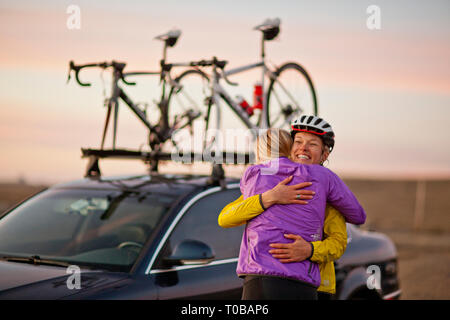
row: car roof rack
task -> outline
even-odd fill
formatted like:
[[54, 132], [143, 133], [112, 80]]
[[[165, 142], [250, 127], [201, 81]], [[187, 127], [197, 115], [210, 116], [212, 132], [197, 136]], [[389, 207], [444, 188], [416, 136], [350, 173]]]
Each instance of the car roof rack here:
[[221, 152], [217, 153], [213, 151], [201, 153], [189, 152], [177, 152], [171, 153], [159, 151], [148, 151], [121, 149], [86, 149], [82, 148], [82, 158], [89, 158], [85, 173], [85, 177], [94, 178], [101, 178], [101, 172], [98, 160], [107, 158], [112, 159], [131, 159], [144, 161], [149, 167], [149, 174], [157, 174], [159, 161], [172, 161], [186, 164], [190, 164], [194, 162], [209, 162], [213, 164], [211, 176], [208, 182], [213, 185], [219, 185], [225, 189], [225, 176], [222, 164], [248, 164], [256, 162], [254, 153]]

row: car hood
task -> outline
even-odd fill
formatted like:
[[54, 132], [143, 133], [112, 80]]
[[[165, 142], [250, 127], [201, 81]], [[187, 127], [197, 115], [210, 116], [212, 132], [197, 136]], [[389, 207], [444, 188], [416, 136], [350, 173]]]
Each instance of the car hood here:
[[80, 270], [80, 288], [68, 289], [67, 280], [74, 274], [66, 272], [67, 268], [39, 265], [32, 265], [12, 262], [0, 261], [0, 300], [5, 299], [32, 299], [47, 300], [60, 299], [86, 292], [86, 291], [100, 289], [111, 284], [124, 279], [128, 277], [129, 274], [108, 272], [104, 271]]

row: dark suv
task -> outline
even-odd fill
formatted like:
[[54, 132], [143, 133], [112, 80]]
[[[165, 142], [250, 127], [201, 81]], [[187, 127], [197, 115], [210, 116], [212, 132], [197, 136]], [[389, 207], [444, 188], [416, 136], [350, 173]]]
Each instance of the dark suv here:
[[[0, 299], [241, 299], [242, 281], [235, 273], [243, 227], [224, 229], [218, 226], [217, 217], [222, 208], [240, 195], [239, 180], [227, 178], [221, 186], [211, 182], [210, 177], [187, 175], [159, 175], [131, 177], [85, 179], [69, 183], [56, 185], [26, 200], [0, 217]], [[393, 243], [384, 235], [359, 231], [356, 227], [349, 225], [350, 242], [344, 255], [337, 263], [337, 299], [368, 299], [397, 298], [400, 294], [396, 265], [397, 254]], [[369, 272], [370, 266], [378, 266], [381, 287], [369, 289], [368, 281], [373, 274]]]

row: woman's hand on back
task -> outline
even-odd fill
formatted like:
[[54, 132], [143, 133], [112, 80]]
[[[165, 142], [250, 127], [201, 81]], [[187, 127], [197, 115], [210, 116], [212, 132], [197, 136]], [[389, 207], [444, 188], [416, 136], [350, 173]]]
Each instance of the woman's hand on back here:
[[275, 249], [268, 250], [270, 254], [281, 262], [284, 263], [299, 262], [307, 259], [311, 257], [313, 248], [311, 243], [306, 241], [299, 235], [290, 234], [286, 234], [283, 236], [287, 239], [295, 240], [290, 243], [274, 243], [270, 244], [270, 247]]
[[304, 190], [302, 189], [309, 186], [313, 184], [310, 182], [305, 182], [294, 185], [286, 185], [291, 181], [293, 177], [291, 176], [278, 183], [274, 188], [263, 193], [261, 196], [262, 203], [265, 209], [266, 209], [275, 204], [305, 204], [309, 203], [306, 200], [312, 199], [315, 192], [311, 190]]

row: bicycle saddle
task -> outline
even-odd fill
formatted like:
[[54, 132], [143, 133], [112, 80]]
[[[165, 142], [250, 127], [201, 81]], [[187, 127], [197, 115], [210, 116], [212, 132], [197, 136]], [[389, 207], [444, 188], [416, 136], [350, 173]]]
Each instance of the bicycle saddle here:
[[279, 18], [275, 18], [273, 19], [267, 19], [261, 24], [255, 27], [254, 26], [254, 30], [258, 30], [264, 33], [264, 40], [271, 40], [275, 38], [278, 34], [280, 30], [280, 20]]
[[166, 33], [155, 37], [154, 39], [165, 41], [166, 45], [170, 47], [173, 47], [176, 43], [181, 34], [181, 30], [177, 29], [174, 29]]

